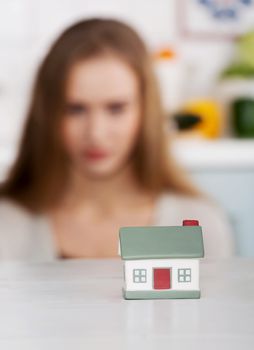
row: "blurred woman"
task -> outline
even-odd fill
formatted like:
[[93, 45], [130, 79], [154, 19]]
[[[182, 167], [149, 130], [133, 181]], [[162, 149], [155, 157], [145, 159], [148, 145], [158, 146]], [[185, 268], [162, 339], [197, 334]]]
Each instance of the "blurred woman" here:
[[230, 227], [224, 214], [219, 207], [202, 195], [191, 183], [170, 154], [169, 138], [153, 71], [151, 58], [143, 42], [134, 30], [125, 24], [112, 19], [90, 19], [79, 22], [67, 29], [54, 43], [40, 66], [36, 77], [26, 124], [17, 158], [0, 192], [0, 259], [48, 261], [59, 258], [114, 257], [117, 253], [119, 227], [142, 225], [181, 225], [183, 219], [190, 218], [198, 219], [203, 228], [206, 256], [229, 257], [233, 251]]

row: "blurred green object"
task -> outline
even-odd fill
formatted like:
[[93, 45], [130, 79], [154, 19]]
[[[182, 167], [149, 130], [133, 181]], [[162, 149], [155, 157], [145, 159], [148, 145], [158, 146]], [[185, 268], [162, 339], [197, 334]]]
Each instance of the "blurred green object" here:
[[224, 70], [222, 74], [222, 78], [233, 78], [237, 77], [246, 78], [254, 78], [254, 67], [247, 65], [244, 63], [234, 63]]
[[240, 37], [236, 44], [236, 52], [237, 54], [235, 60], [221, 73], [221, 78], [233, 78], [237, 77], [248, 78], [254, 78], [254, 29], [253, 29]]
[[240, 38], [238, 43], [238, 47], [240, 58], [241, 61], [247, 64], [245, 65], [252, 66], [250, 67], [254, 68], [254, 30], [252, 30], [244, 35]]
[[238, 137], [247, 138], [253, 138], [254, 136], [254, 99], [248, 98], [237, 98], [232, 104], [232, 117], [233, 127], [235, 132]]

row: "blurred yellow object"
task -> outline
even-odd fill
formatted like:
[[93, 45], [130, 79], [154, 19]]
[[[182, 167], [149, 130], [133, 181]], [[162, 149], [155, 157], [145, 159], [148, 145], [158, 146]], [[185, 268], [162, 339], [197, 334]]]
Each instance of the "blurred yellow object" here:
[[165, 48], [160, 50], [156, 52], [155, 53], [155, 59], [162, 60], [169, 60], [173, 58], [175, 58], [176, 54], [175, 53], [172, 49], [168, 48]]
[[215, 101], [207, 99], [202, 99], [198, 100], [193, 100], [188, 102], [183, 106], [182, 111], [187, 113], [191, 113], [200, 116], [201, 120], [196, 126], [187, 132], [193, 134], [207, 138], [216, 138], [220, 136], [221, 132], [221, 122], [222, 118], [220, 109], [219, 105]]

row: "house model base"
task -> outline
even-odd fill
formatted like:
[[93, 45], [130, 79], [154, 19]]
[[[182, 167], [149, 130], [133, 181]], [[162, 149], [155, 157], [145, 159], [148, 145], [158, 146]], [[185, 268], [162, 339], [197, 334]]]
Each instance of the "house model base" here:
[[120, 229], [120, 248], [121, 254], [124, 264], [124, 286], [122, 291], [124, 299], [187, 299], [200, 298], [199, 277], [199, 258], [204, 256], [203, 240], [201, 228], [196, 220], [184, 220], [183, 226], [139, 227], [125, 227]]
[[181, 290], [161, 291], [127, 291], [123, 289], [123, 297], [128, 300], [133, 299], [137, 300], [138, 299], [190, 299], [199, 299], [201, 295], [199, 290], [183, 291], [185, 290], [179, 291]]

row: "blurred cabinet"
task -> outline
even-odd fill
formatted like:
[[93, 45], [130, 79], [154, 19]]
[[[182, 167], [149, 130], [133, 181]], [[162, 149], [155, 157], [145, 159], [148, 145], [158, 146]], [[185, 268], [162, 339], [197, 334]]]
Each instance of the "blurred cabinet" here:
[[184, 166], [186, 166], [196, 184], [207, 193], [218, 201], [226, 211], [233, 225], [237, 252], [240, 256], [254, 256], [254, 226], [253, 222], [254, 214], [254, 140], [231, 140], [209, 141], [186, 141], [178, 141], [174, 144], [176, 156]]
[[254, 168], [252, 169], [237, 169], [225, 170], [221, 169], [213, 170], [200, 170], [192, 171], [191, 173], [194, 180], [202, 189], [218, 200], [218, 201], [226, 211], [233, 225], [236, 245], [237, 250], [237, 254], [244, 256], [254, 256], [254, 225], [253, 221], [254, 215]]

